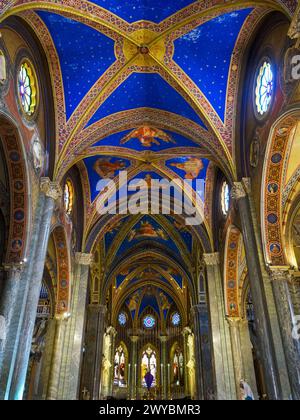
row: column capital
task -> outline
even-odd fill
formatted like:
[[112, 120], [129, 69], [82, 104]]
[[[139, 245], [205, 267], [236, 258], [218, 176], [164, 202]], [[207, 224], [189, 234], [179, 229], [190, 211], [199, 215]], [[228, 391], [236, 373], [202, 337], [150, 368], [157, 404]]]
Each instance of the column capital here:
[[106, 314], [107, 309], [106, 305], [96, 304], [89, 304], [88, 308], [90, 311], [103, 314], [103, 315]]
[[290, 267], [286, 266], [271, 266], [270, 268], [269, 266], [270, 277], [272, 282], [284, 282], [291, 281], [292, 275], [291, 277], [290, 271]]
[[242, 319], [241, 317], [231, 317], [227, 316], [226, 319], [230, 327], [235, 327], [233, 328], [239, 327], [240, 323], [241, 325]]
[[132, 335], [131, 334], [130, 339], [133, 343], [135, 343], [139, 340], [139, 336], [137, 335]]
[[243, 177], [245, 178], [242, 178], [242, 182], [245, 192], [249, 195], [251, 192], [251, 178], [247, 177]]
[[77, 252], [75, 255], [75, 262], [80, 265], [89, 266], [93, 263], [94, 258], [93, 254], [83, 253]]
[[21, 275], [24, 269], [25, 265], [21, 263], [8, 263], [3, 265], [3, 270], [14, 276], [16, 280], [20, 280]]
[[246, 197], [247, 195], [245, 188], [242, 182], [234, 182], [234, 184], [231, 191], [231, 195], [232, 199], [237, 201], [241, 199]]
[[220, 262], [220, 254], [218, 253], [212, 253], [208, 254], [203, 254], [203, 258], [205, 263], [207, 266], [211, 266], [218, 265]]
[[162, 343], [166, 343], [168, 341], [169, 337], [166, 335], [161, 335], [159, 338], [161, 342]]
[[289, 38], [294, 39], [299, 39], [300, 37], [300, 4], [298, 4], [296, 11], [294, 15], [288, 31], [288, 34]]
[[49, 179], [51, 178], [43, 177], [40, 182], [40, 187], [41, 191], [46, 195], [44, 196], [51, 198], [55, 201], [62, 197], [62, 190], [60, 184], [56, 182], [53, 182]]

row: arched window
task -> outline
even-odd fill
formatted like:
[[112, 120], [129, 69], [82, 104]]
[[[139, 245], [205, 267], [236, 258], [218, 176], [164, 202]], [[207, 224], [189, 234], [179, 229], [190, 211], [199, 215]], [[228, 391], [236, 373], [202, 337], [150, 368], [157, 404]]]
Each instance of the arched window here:
[[72, 215], [74, 196], [74, 190], [73, 185], [70, 179], [68, 179], [65, 184], [64, 191], [64, 204], [65, 210], [68, 215]]
[[178, 312], [174, 312], [171, 316], [171, 324], [176, 327], [180, 325], [181, 319], [180, 314]]
[[120, 325], [121, 326], [125, 326], [127, 322], [127, 317], [126, 313], [122, 312], [121, 312], [118, 317], [118, 321]]
[[224, 216], [227, 216], [229, 210], [230, 202], [230, 191], [228, 183], [225, 180], [222, 185], [221, 192], [221, 209]]
[[[146, 388], [150, 385], [150, 387], [155, 387], [157, 384], [157, 357], [156, 352], [152, 347], [148, 346], [146, 350], [144, 350], [142, 354], [141, 367], [141, 376], [142, 386]], [[149, 373], [151, 374], [153, 378], [150, 377], [150, 381], [151, 383], [148, 382], [149, 380], [146, 375], [148, 374]]]
[[29, 62], [25, 61], [21, 64], [18, 76], [18, 91], [19, 101], [23, 112], [28, 116], [32, 116], [36, 110], [37, 104], [37, 81], [35, 72], [32, 65]]
[[126, 365], [126, 358], [125, 351], [122, 345], [120, 345], [117, 349], [115, 353], [114, 364], [114, 385], [121, 387], [126, 387], [127, 385], [125, 378], [126, 370], [127, 366]]
[[261, 117], [265, 115], [268, 111], [270, 107], [273, 96], [274, 88], [274, 77], [272, 69], [270, 62], [264, 61], [262, 65], [260, 66], [256, 82], [255, 97], [255, 102], [257, 114]]
[[173, 369], [173, 381], [174, 385], [179, 386], [183, 386], [184, 384], [184, 359], [183, 354], [180, 348], [176, 348], [173, 358], [173, 365], [172, 363]]

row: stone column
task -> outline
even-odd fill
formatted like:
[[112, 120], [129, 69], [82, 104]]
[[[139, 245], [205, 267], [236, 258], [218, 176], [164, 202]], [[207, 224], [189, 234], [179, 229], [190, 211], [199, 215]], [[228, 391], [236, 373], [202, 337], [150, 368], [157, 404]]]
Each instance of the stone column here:
[[247, 319], [241, 319], [239, 323], [239, 329], [241, 349], [241, 353], [243, 370], [242, 369], [243, 374], [243, 378], [250, 386], [254, 395], [255, 399], [258, 399], [257, 385], [256, 380], [256, 376], [254, 367], [254, 363], [252, 349], [252, 344], [250, 338], [249, 323]]
[[195, 305], [191, 310], [193, 322], [193, 326], [195, 341], [195, 348], [196, 376], [195, 374], [196, 380], [196, 388], [197, 392], [196, 399], [199, 400], [204, 400], [203, 387], [203, 373], [201, 348], [200, 327], [200, 305]]
[[15, 305], [9, 309], [12, 311], [8, 325], [5, 331], [6, 335], [6, 339], [2, 344], [0, 360], [0, 399], [9, 399], [9, 395], [18, 348], [19, 341], [22, 330], [22, 325], [30, 282], [32, 275], [40, 228], [43, 212], [45, 200], [45, 194], [41, 192], [38, 199], [37, 205], [35, 210], [34, 221], [30, 237], [30, 246], [28, 250], [28, 262], [24, 263], [19, 285], [15, 291], [16, 294]]
[[85, 340], [85, 352], [83, 366], [81, 389], [89, 393], [90, 397], [94, 400], [99, 400], [100, 396], [100, 388], [102, 360], [103, 342], [106, 311], [107, 309], [105, 305], [94, 304], [90, 304], [88, 308], [86, 333]]
[[58, 392], [60, 376], [62, 360], [63, 346], [65, 334], [66, 327], [68, 319], [64, 316], [55, 316], [55, 331], [54, 340], [50, 370], [48, 386], [46, 400], [54, 400], [58, 399]]
[[281, 334], [284, 345], [284, 350], [286, 358], [292, 394], [294, 400], [300, 400], [300, 341], [293, 338], [293, 330], [295, 322], [295, 316], [289, 288], [289, 282], [291, 282], [291, 277], [288, 270], [288, 267], [270, 267], [271, 271], [272, 286], [276, 304], [279, 319]]
[[207, 270], [207, 281], [209, 305], [212, 336], [212, 351], [214, 356], [216, 385], [216, 398], [219, 400], [229, 400], [236, 399], [236, 395], [234, 375], [232, 350], [231, 345], [229, 327], [226, 321], [225, 309], [225, 305], [222, 280], [220, 270], [220, 258], [218, 253], [204, 254], [203, 255]]
[[239, 328], [240, 318], [227, 317], [227, 320], [229, 325], [231, 340], [232, 352], [233, 356], [233, 360], [235, 375], [236, 391], [238, 399], [240, 394], [240, 382], [244, 377], [242, 359], [241, 348], [240, 335]]
[[137, 386], [138, 388], [137, 379], [137, 367], [136, 369], [137, 363], [137, 344], [139, 339], [139, 335], [132, 335], [131, 337], [130, 335], [131, 345], [131, 353], [130, 362], [131, 360], [130, 367], [131, 371], [130, 376], [131, 380], [131, 384], [127, 384], [130, 386], [130, 399], [132, 400], [136, 400], [137, 396]]
[[162, 371], [163, 375], [161, 378], [161, 380], [162, 400], [167, 400], [168, 398], [168, 364], [167, 345], [168, 337], [166, 336], [160, 336], [161, 346], [161, 357]]
[[51, 220], [56, 200], [60, 198], [62, 194], [59, 184], [51, 182], [48, 177], [41, 180], [41, 193], [45, 196], [40, 225], [38, 227], [37, 244], [34, 256], [30, 263], [32, 267], [31, 275], [26, 280], [28, 283], [28, 290], [25, 308], [15, 361], [14, 368], [9, 396], [9, 399], [16, 400], [22, 400], [30, 353], [32, 338], [35, 322], [37, 309], [43, 276], [45, 260], [50, 232]]
[[188, 370], [187, 365], [189, 360], [188, 359], [188, 346], [187, 342], [188, 336], [189, 335], [191, 331], [188, 327], [184, 328], [182, 332], [183, 338], [183, 342], [184, 362], [184, 382], [185, 396], [191, 396], [191, 391], [190, 393], [189, 385]]
[[21, 274], [25, 265], [17, 264], [8, 264], [3, 267], [7, 273], [1, 295], [0, 304], [0, 313], [2, 329], [2, 333], [0, 336], [0, 370], [1, 368], [1, 362], [3, 354], [4, 345], [8, 330], [12, 319], [13, 311], [15, 307], [21, 278]]
[[106, 399], [110, 395], [111, 389], [111, 384], [113, 364], [114, 363], [113, 356], [113, 348], [112, 350], [113, 345], [114, 337], [117, 331], [111, 326], [106, 329], [104, 336], [103, 350], [102, 373], [101, 395], [101, 399]]
[[237, 317], [228, 317], [227, 320], [229, 325], [231, 340], [233, 358], [235, 375], [236, 391], [237, 397], [239, 400], [241, 396], [240, 383], [242, 379], [246, 381], [250, 386], [256, 399], [257, 397], [257, 391], [251, 346], [250, 337], [249, 339], [248, 321]]
[[268, 395], [269, 399], [274, 400], [278, 400], [282, 399], [282, 392], [272, 333], [267, 303], [258, 253], [258, 251], [254, 229], [251, 214], [250, 204], [247, 195], [246, 190], [241, 182], [235, 182], [232, 191], [232, 198], [236, 200], [240, 216], [245, 249], [251, 291], [256, 319], [255, 320], [258, 338], [259, 350], [261, 355]]
[[89, 272], [89, 268], [93, 260], [92, 254], [76, 253], [75, 256], [75, 263], [74, 276], [72, 284], [71, 316], [67, 326], [66, 338], [64, 346], [63, 366], [59, 389], [59, 395], [62, 399], [75, 400], [78, 398], [79, 389], [80, 371], [82, 356], [84, 326], [87, 296], [88, 280]]

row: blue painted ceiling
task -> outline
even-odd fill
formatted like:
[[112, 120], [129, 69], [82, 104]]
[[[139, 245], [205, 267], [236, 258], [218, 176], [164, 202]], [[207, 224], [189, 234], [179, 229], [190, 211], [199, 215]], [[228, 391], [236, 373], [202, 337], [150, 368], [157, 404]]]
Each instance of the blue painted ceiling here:
[[93, 0], [92, 2], [110, 11], [130, 23], [140, 20], [147, 20], [158, 23], [180, 10], [185, 7], [193, 3], [196, 0], [164, 0], [163, 2], [159, 0], [109, 0]]

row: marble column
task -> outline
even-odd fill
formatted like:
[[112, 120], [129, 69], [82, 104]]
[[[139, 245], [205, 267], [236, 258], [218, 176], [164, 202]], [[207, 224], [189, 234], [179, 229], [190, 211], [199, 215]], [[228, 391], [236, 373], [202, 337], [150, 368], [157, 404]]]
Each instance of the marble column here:
[[256, 381], [256, 377], [254, 365], [252, 345], [250, 338], [249, 323], [247, 319], [241, 318], [239, 324], [239, 330], [241, 350], [242, 364], [243, 368], [242, 373], [243, 371], [243, 378], [250, 386], [254, 395], [255, 399], [258, 399], [257, 385]]
[[277, 308], [282, 339], [284, 344], [284, 348], [289, 374], [292, 396], [294, 400], [300, 400], [300, 341], [293, 338], [293, 332], [295, 317], [294, 310], [289, 288], [289, 284], [292, 280], [287, 267], [270, 267], [271, 273], [272, 286]]
[[212, 339], [212, 350], [215, 367], [216, 389], [216, 399], [221, 400], [232, 400], [236, 399], [236, 393], [235, 384], [232, 352], [229, 328], [228, 324], [226, 320], [224, 295], [223, 292], [223, 286], [220, 269], [220, 258], [218, 253], [204, 254], [203, 256], [207, 271], [207, 282], [210, 316]]
[[63, 347], [65, 335], [65, 332], [68, 320], [65, 316], [61, 315], [55, 317], [55, 329], [54, 342], [53, 346], [51, 363], [50, 368], [49, 379], [46, 400], [58, 400], [58, 393], [60, 376], [62, 360]]
[[89, 304], [87, 312], [87, 322], [85, 340], [85, 351], [84, 355], [82, 376], [81, 389], [89, 393], [90, 397], [94, 400], [99, 400], [100, 396], [101, 371], [102, 363], [103, 339], [105, 330], [106, 306], [97, 304]]
[[0, 360], [0, 399], [9, 399], [9, 395], [18, 348], [19, 341], [22, 330], [22, 325], [27, 299], [34, 263], [34, 259], [37, 247], [38, 239], [45, 201], [45, 194], [41, 192], [38, 199], [31, 231], [30, 239], [30, 245], [28, 248], [28, 261], [23, 266], [20, 281], [16, 283], [16, 288], [13, 293], [16, 293], [15, 305], [10, 307], [9, 311], [11, 311], [10, 318], [6, 327], [6, 339], [2, 344]]
[[93, 254], [77, 253], [75, 255], [75, 263], [74, 274], [72, 284], [72, 291], [71, 308], [70, 310], [71, 316], [67, 325], [66, 338], [64, 345], [62, 364], [62, 371], [59, 389], [59, 398], [70, 400], [77, 400], [79, 391], [80, 370], [82, 359], [83, 340], [85, 315], [86, 309], [88, 282], [89, 268], [93, 261]]
[[138, 335], [132, 335], [131, 337], [130, 335], [131, 344], [131, 348], [130, 367], [131, 371], [130, 373], [131, 383], [129, 384], [130, 388], [130, 399], [132, 400], [136, 400], [137, 396], [137, 385], [138, 387], [137, 380], [137, 358], [138, 360], [137, 353], [137, 349], [139, 337]]
[[113, 358], [113, 352], [112, 350], [114, 338], [116, 332], [115, 328], [111, 326], [106, 329], [104, 336], [103, 350], [102, 373], [101, 395], [101, 399], [106, 399], [111, 393], [111, 384], [113, 368], [114, 359]]
[[245, 187], [241, 182], [235, 182], [232, 191], [232, 197], [236, 200], [242, 226], [242, 230], [246, 255], [250, 285], [254, 308], [256, 318], [255, 320], [258, 339], [259, 350], [261, 355], [261, 361], [263, 366], [266, 385], [269, 399], [274, 400], [278, 400], [282, 399], [282, 392], [272, 332], [265, 291], [263, 281], [254, 229], [251, 214], [250, 206]]
[[168, 336], [160, 336], [161, 346], [161, 357], [162, 371], [161, 384], [162, 396], [162, 400], [167, 400], [168, 398], [168, 361], [167, 346]]
[[203, 373], [202, 358], [201, 349], [200, 326], [200, 306], [198, 305], [193, 306], [191, 311], [193, 322], [193, 326], [195, 341], [195, 359], [196, 367], [195, 365], [196, 373], [195, 377], [196, 379], [196, 389], [197, 393], [196, 398], [198, 400], [204, 400], [203, 385]]
[[239, 400], [240, 394], [240, 382], [244, 377], [242, 358], [241, 349], [240, 335], [239, 328], [240, 318], [236, 318], [228, 317], [227, 320], [229, 325], [231, 340], [232, 351], [233, 357], [233, 361], [235, 374], [236, 392]]
[[28, 365], [37, 309], [41, 287], [45, 261], [51, 225], [51, 220], [56, 200], [60, 198], [62, 194], [59, 184], [51, 182], [48, 178], [41, 179], [41, 192], [44, 196], [44, 202], [41, 220], [40, 224], [38, 228], [37, 243], [34, 256], [30, 262], [32, 269], [29, 276], [26, 280], [28, 283], [28, 292], [26, 298], [26, 302], [19, 341], [17, 350], [9, 395], [9, 399], [16, 400], [22, 400]]
[[187, 339], [188, 341], [188, 336], [191, 332], [191, 331], [188, 327], [184, 328], [182, 332], [183, 338], [183, 343], [184, 363], [184, 385], [185, 395], [186, 397], [191, 396], [191, 392], [189, 388], [189, 377], [188, 369], [187, 365], [189, 361], [188, 358], [188, 346]]
[[249, 332], [248, 321], [238, 317], [228, 317], [227, 320], [229, 325], [230, 331], [232, 350], [234, 366], [237, 398], [241, 399], [240, 381], [245, 380], [249, 384], [254, 395], [255, 399], [257, 399], [257, 391], [254, 367], [253, 363], [252, 348], [250, 340]]
[[0, 317], [2, 317], [2, 326], [3, 330], [0, 339], [0, 370], [1, 368], [1, 361], [3, 356], [3, 352], [6, 336], [7, 338], [7, 331], [9, 330], [14, 308], [16, 304], [19, 286], [20, 285], [21, 275], [24, 268], [24, 264], [8, 264], [4, 266], [5, 271], [7, 272], [2, 291], [0, 298]]

